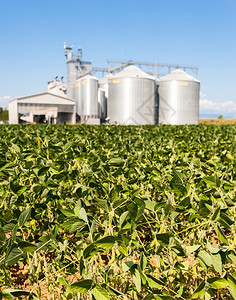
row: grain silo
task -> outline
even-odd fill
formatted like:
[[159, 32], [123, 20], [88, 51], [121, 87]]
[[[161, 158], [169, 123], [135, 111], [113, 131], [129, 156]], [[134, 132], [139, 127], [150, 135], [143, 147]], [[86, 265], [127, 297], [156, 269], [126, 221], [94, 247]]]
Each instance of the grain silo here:
[[108, 111], [108, 118], [110, 118], [110, 123], [113, 124], [115, 123], [127, 125], [136, 125], [155, 124], [155, 108], [156, 86], [155, 80], [152, 79], [149, 75], [138, 68], [132, 65], [127, 67], [123, 70], [118, 73], [109, 80], [109, 84]]
[[200, 82], [182, 70], [176, 69], [159, 80], [159, 85], [158, 89], [159, 101], [159, 123], [176, 125], [193, 124], [198, 124], [199, 106], [199, 90]]
[[113, 76], [113, 74], [109, 73], [108, 74], [103, 77], [104, 78], [99, 79], [99, 88], [102, 88], [105, 92], [105, 97], [108, 98], [108, 84], [109, 78], [110, 80]]
[[105, 90], [104, 90], [100, 88], [98, 90], [98, 116], [101, 121], [104, 122], [107, 117], [107, 98], [105, 96]]
[[97, 118], [98, 116], [98, 79], [95, 77], [90, 75], [86, 75], [77, 80], [75, 85], [76, 87], [75, 93], [76, 101], [76, 110], [77, 114], [81, 117], [82, 122], [87, 120], [91, 118]]

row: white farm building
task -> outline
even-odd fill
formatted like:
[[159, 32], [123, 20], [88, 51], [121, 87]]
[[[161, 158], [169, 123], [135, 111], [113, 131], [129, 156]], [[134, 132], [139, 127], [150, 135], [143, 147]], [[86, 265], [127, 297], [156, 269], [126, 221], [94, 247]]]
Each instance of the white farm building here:
[[30, 95], [16, 98], [9, 102], [9, 124], [16, 124], [24, 122], [31, 123], [46, 123], [50, 124], [63, 123], [67, 123], [76, 124], [76, 106], [75, 99], [68, 98], [66, 95], [66, 85], [62, 80], [58, 80], [56, 76], [54, 81], [48, 82], [48, 91], [46, 92]]
[[75, 100], [68, 98], [65, 96], [58, 95], [48, 92], [21, 97], [14, 99], [9, 103], [9, 124], [18, 124], [19, 122], [38, 123], [50, 123], [48, 124], [65, 123], [63, 122], [69, 123], [76, 124], [76, 111]]

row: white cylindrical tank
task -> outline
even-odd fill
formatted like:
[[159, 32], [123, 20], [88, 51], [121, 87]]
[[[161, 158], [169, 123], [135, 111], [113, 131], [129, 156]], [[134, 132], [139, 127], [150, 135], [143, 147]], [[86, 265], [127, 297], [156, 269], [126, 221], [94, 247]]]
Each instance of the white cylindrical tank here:
[[126, 125], [136, 125], [155, 124], [155, 113], [156, 105], [155, 107], [156, 91], [156, 83], [154, 79], [146, 73], [140, 69], [132, 65], [125, 68], [125, 69], [118, 73], [109, 80], [108, 105], [108, 118], [110, 118], [110, 123], [112, 124], [116, 123]]
[[105, 120], [107, 116], [107, 98], [105, 96], [105, 91], [103, 89], [99, 88], [98, 91], [98, 116], [101, 120]]
[[76, 111], [79, 116], [80, 116], [84, 119], [93, 117], [94, 118], [98, 117], [98, 79], [95, 77], [90, 75], [86, 75], [77, 80], [75, 86], [76, 107]]
[[105, 97], [108, 98], [108, 84], [109, 78], [110, 80], [113, 76], [113, 74], [109, 73], [108, 74], [103, 77], [104, 78], [99, 79], [99, 88], [103, 89], [105, 92]]
[[176, 69], [159, 80], [159, 85], [158, 89], [159, 103], [159, 123], [177, 125], [194, 124], [198, 124], [199, 112], [199, 92], [200, 82], [182, 70]]

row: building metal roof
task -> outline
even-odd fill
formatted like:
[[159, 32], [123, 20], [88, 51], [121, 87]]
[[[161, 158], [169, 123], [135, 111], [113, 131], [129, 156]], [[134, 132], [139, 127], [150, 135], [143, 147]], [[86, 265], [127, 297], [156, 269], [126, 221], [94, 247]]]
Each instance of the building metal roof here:
[[58, 95], [48, 92], [43, 92], [45, 93], [40, 93], [16, 98], [10, 101], [11, 102], [16, 101], [19, 103], [23, 103], [42, 104], [46, 104], [65, 105], [75, 105], [75, 101], [74, 99]]
[[137, 67], [133, 65], [130, 65], [115, 75], [114, 75], [112, 79], [121, 78], [139, 78], [152, 79], [153, 81], [153, 78], [149, 75]]
[[181, 81], [192, 81], [197, 82], [199, 83], [200, 81], [191, 76], [182, 70], [181, 69], [177, 69], [175, 70], [161, 78], [160, 81], [174, 81], [172, 80]]

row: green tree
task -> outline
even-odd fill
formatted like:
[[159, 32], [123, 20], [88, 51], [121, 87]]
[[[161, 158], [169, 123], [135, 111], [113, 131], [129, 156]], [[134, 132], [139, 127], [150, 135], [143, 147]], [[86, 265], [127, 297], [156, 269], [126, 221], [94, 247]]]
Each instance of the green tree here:
[[9, 120], [9, 113], [7, 109], [3, 109], [5, 110], [0, 111], [0, 121], [1, 121], [5, 122]]

